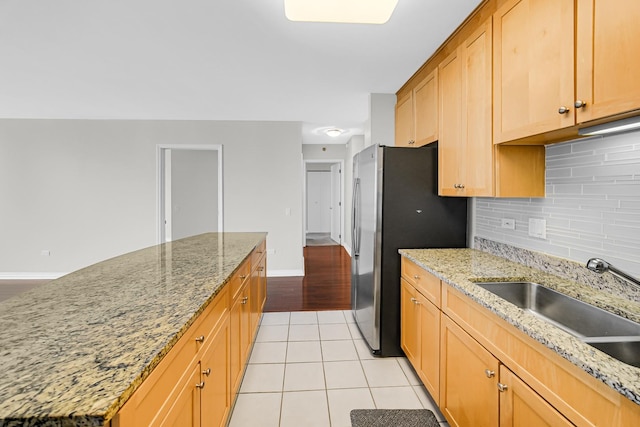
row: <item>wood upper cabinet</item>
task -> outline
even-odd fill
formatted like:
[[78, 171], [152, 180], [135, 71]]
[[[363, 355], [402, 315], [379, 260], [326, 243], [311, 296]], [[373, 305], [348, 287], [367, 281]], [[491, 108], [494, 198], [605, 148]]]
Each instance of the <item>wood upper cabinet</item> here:
[[414, 117], [413, 92], [409, 92], [403, 97], [397, 100], [395, 112], [395, 146], [413, 146], [415, 143], [415, 133], [413, 115]]
[[577, 46], [576, 101], [586, 105], [576, 111], [578, 124], [628, 111], [640, 109], [640, 79], [637, 74], [640, 69], [640, 58], [638, 44], [640, 37], [640, 2], [636, 0], [619, 0], [611, 1], [577, 0]]
[[640, 109], [640, 81], [637, 77], [637, 71], [640, 66], [637, 43], [640, 38], [640, 2], [633, 0], [601, 1], [585, 0], [510, 0], [503, 5], [494, 13], [494, 40], [493, 45], [494, 61], [494, 143], [500, 143], [540, 135], [540, 141], [553, 138], [544, 135], [593, 120], [605, 118]]
[[439, 65], [439, 90], [440, 94], [439, 123], [439, 194], [445, 196], [494, 196], [494, 171], [493, 146], [491, 136], [491, 34], [492, 34], [490, 18]]
[[498, 383], [499, 363], [497, 359], [447, 316], [443, 315], [442, 320], [441, 348], [440, 407], [450, 425], [458, 427], [471, 426], [498, 426], [499, 416], [499, 398]]
[[499, 143], [571, 126], [575, 124], [574, 94], [574, 0], [513, 0], [507, 2], [494, 13], [493, 68], [494, 142]]
[[396, 127], [395, 146], [419, 147], [438, 140], [438, 70], [436, 68], [405, 96], [398, 100], [396, 107]]

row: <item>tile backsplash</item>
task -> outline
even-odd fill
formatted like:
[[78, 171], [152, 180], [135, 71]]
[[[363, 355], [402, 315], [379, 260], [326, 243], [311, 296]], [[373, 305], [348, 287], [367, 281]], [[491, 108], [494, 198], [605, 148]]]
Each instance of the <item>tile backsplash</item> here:
[[[513, 199], [475, 198], [474, 203], [474, 236], [529, 250], [536, 251], [585, 264], [590, 257], [599, 257], [635, 276], [640, 278], [640, 131], [610, 136], [593, 138], [546, 146], [546, 198]], [[546, 221], [546, 239], [529, 236], [529, 219], [542, 219]], [[515, 229], [502, 228], [502, 219], [515, 219]]]

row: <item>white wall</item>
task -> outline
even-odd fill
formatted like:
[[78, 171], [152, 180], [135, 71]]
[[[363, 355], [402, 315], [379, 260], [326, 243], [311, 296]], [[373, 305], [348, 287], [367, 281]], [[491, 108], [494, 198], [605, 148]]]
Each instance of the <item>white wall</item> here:
[[[224, 207], [225, 231], [261, 231], [268, 232], [268, 256], [268, 275], [301, 275], [303, 270], [302, 246], [302, 212], [301, 123], [295, 122], [136, 121], [100, 120], [7, 120], [0, 120], [0, 274], [25, 273], [32, 276], [54, 272], [68, 272], [113, 256], [156, 244], [156, 144], [222, 144], [224, 160]], [[51, 256], [41, 256], [42, 249], [51, 251]], [[288, 207], [292, 215], [285, 215]]]
[[390, 146], [395, 145], [395, 114], [396, 94], [369, 94], [369, 113], [368, 120], [365, 125], [365, 137], [364, 142], [367, 147], [374, 144]]
[[[595, 256], [603, 258], [619, 268], [640, 277], [640, 131], [618, 135], [551, 145], [546, 147], [546, 198], [534, 199], [505, 199], [483, 198], [475, 199], [475, 232], [477, 236], [583, 263]], [[528, 218], [546, 219], [547, 239], [541, 239], [528, 236]], [[516, 230], [501, 229], [501, 218], [512, 218], [516, 220]]]
[[171, 209], [171, 238], [174, 240], [207, 232], [216, 232], [218, 227], [218, 152], [214, 150], [174, 150], [166, 150], [170, 160], [170, 182], [166, 186], [170, 187]]

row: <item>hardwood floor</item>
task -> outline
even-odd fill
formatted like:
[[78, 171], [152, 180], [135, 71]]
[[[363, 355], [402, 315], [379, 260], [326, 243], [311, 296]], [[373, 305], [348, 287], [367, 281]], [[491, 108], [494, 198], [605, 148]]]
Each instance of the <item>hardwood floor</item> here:
[[351, 258], [342, 246], [335, 245], [331, 246], [308, 246], [304, 248], [305, 268], [305, 277], [268, 277], [267, 282], [267, 297], [264, 312], [294, 311], [339, 310], [347, 310], [351, 308], [351, 272], [350, 268]]

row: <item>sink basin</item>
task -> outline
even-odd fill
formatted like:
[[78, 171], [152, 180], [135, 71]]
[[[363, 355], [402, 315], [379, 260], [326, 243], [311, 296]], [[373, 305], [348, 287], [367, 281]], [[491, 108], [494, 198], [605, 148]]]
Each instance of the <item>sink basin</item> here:
[[486, 282], [475, 284], [510, 302], [520, 308], [562, 329], [601, 351], [622, 362], [640, 368], [640, 324], [634, 322], [535, 283], [529, 282]]
[[615, 358], [627, 364], [640, 368], [640, 337], [630, 338], [632, 337], [622, 337], [621, 339], [611, 341], [602, 338], [590, 339], [584, 339], [584, 342]]

